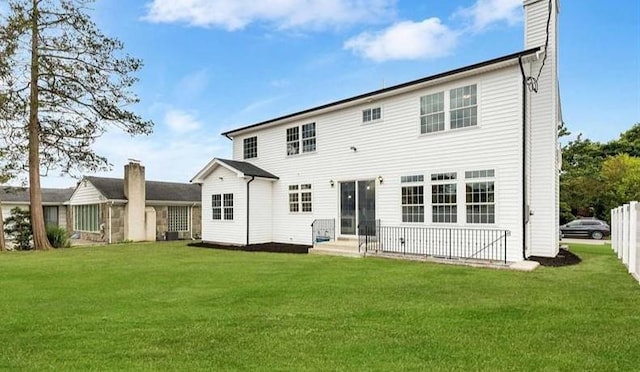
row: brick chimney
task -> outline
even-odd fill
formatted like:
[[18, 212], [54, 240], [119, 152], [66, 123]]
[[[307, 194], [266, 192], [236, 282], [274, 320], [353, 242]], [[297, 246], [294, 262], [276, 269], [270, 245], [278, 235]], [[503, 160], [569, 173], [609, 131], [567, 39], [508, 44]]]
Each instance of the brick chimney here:
[[124, 168], [124, 194], [127, 200], [125, 208], [124, 225], [124, 232], [125, 240], [142, 241], [146, 239], [145, 212], [146, 199], [145, 186], [145, 168], [141, 165], [139, 161], [130, 159], [128, 164]]

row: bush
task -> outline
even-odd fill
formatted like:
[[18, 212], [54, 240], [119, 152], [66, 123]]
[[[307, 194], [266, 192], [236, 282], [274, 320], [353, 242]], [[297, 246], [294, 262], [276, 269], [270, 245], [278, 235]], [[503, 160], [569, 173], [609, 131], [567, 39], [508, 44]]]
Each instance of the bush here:
[[32, 238], [32, 232], [30, 220], [30, 211], [21, 209], [19, 207], [15, 207], [10, 211], [11, 215], [5, 219], [4, 224], [5, 228], [5, 232], [14, 245], [14, 248], [18, 250], [29, 250], [33, 247], [31, 246]]
[[46, 227], [46, 231], [47, 237], [51, 245], [55, 248], [66, 248], [70, 247], [70, 243], [69, 236], [68, 232], [63, 228], [51, 225]]

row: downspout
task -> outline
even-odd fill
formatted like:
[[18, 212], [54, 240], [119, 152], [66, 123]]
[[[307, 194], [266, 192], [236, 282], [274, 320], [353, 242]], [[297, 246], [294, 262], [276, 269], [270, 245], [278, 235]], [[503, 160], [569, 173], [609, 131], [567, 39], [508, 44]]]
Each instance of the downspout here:
[[526, 201], [527, 192], [526, 149], [526, 136], [527, 132], [526, 113], [526, 102], [527, 80], [522, 61], [522, 56], [519, 56], [518, 60], [522, 77], [522, 230], [522, 251], [523, 259], [527, 260], [526, 250], [527, 234], [526, 230], [529, 218], [527, 208], [527, 199]]
[[190, 239], [193, 240], [194, 240], [193, 233], [193, 209], [196, 205], [196, 203], [195, 203], [191, 206], [190, 207], [189, 219], [190, 233]]
[[110, 245], [112, 242], [112, 209], [113, 201], [112, 200], [109, 204], [108, 211], [109, 231], [108, 242]]
[[249, 245], [250, 233], [250, 183], [254, 181], [255, 177], [256, 176], [251, 176], [251, 179], [247, 182], [247, 186], [246, 190], [247, 194], [246, 199], [246, 213], [247, 217], [246, 226], [246, 243], [247, 247]]

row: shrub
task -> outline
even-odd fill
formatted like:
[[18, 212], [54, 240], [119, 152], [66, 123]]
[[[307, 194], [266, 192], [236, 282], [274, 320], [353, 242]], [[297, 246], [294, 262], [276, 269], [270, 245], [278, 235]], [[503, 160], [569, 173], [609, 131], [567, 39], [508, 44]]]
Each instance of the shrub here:
[[29, 250], [33, 247], [31, 246], [32, 238], [32, 232], [30, 220], [30, 211], [21, 209], [19, 207], [15, 207], [10, 211], [11, 215], [5, 219], [4, 224], [5, 228], [5, 232], [14, 245], [14, 248], [18, 250]]
[[63, 228], [56, 226], [50, 225], [46, 227], [46, 231], [47, 237], [51, 245], [55, 248], [66, 248], [70, 247], [70, 241], [68, 232]]

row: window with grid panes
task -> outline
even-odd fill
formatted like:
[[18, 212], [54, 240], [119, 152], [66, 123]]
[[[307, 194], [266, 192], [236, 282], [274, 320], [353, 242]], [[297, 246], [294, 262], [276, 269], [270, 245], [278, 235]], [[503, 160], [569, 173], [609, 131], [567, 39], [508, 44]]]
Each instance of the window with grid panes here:
[[467, 180], [472, 179], [477, 179], [477, 181], [467, 182], [465, 186], [466, 200], [466, 217], [467, 223], [480, 224], [491, 224], [495, 223], [495, 183], [492, 179], [495, 175], [494, 170], [482, 170], [478, 171], [469, 171], [464, 173]]
[[227, 220], [233, 220], [234, 216], [234, 211], [233, 194], [231, 193], [226, 193], [228, 194], [223, 194], [223, 209], [224, 219]]
[[221, 220], [222, 218], [222, 195], [220, 194], [216, 194], [212, 195], [212, 219], [215, 220]]
[[477, 84], [467, 86], [453, 89], [450, 90], [450, 129], [457, 129], [477, 125]]
[[256, 158], [257, 156], [257, 136], [246, 138], [245, 138], [243, 142], [244, 147], [243, 149], [244, 155], [244, 159]]
[[444, 95], [444, 91], [432, 94], [421, 97], [421, 108], [420, 112], [421, 122], [421, 134], [444, 131], [445, 127]]
[[366, 123], [378, 120], [382, 119], [381, 118], [381, 110], [380, 106], [375, 108], [369, 108], [362, 111], [362, 119], [363, 123]]
[[93, 232], [98, 232], [100, 229], [100, 206], [97, 204], [91, 204], [89, 205], [77, 205], [73, 206], [74, 224], [74, 230], [80, 231]]
[[189, 230], [189, 207], [185, 206], [168, 206], [168, 231], [178, 231], [180, 232]]

